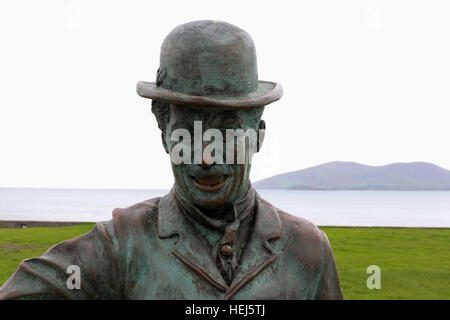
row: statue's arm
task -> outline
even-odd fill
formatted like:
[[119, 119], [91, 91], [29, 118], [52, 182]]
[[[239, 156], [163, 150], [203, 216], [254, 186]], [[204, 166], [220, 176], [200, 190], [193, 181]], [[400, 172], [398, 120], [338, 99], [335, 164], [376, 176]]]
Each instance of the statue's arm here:
[[[8, 281], [0, 289], [0, 300], [5, 299], [87, 299], [116, 298], [120, 296], [119, 262], [116, 258], [117, 239], [114, 234], [114, 228], [112, 222], [98, 222], [92, 231], [76, 238], [62, 242], [52, 247], [40, 257], [28, 259], [21, 262], [18, 268]], [[68, 277], [75, 276], [77, 266], [80, 271], [80, 288], [72, 288], [76, 283], [76, 279]], [[69, 266], [76, 266], [69, 269], [72, 273], [67, 273]], [[67, 286], [68, 280], [72, 285]]]
[[321, 268], [319, 281], [316, 292], [315, 299], [343, 300], [342, 290], [339, 281], [337, 268], [333, 253], [327, 236], [325, 232], [321, 231], [322, 257], [322, 264]]

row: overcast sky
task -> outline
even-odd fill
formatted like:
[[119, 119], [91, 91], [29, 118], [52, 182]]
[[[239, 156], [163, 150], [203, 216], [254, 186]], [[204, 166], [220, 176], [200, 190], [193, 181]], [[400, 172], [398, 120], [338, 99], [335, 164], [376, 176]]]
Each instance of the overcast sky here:
[[194, 20], [215, 19], [230, 22], [249, 32], [256, 44], [260, 80], [281, 82], [285, 93], [280, 101], [267, 106], [263, 117], [267, 124], [266, 140], [262, 150], [254, 157], [253, 181], [279, 173], [300, 169], [334, 160], [355, 161], [371, 165], [382, 165], [394, 162], [428, 161], [450, 169], [450, 41], [450, 1], [332, 1], [110, 1], [16, 0], [0, 2], [0, 187], [164, 188], [169, 188], [173, 182], [169, 157], [162, 148], [159, 131], [151, 110], [151, 101], [138, 96], [134, 88], [138, 80], [154, 81], [159, 62], [160, 45], [167, 34], [177, 25]]

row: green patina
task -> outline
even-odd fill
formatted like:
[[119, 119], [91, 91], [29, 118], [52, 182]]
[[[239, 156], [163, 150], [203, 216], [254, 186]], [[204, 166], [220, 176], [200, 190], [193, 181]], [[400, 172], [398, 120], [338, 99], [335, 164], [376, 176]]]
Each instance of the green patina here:
[[[291, 215], [273, 206], [259, 196], [252, 186], [249, 178], [252, 150], [246, 147], [244, 163], [211, 163], [205, 160], [192, 164], [171, 164], [176, 184], [165, 197], [147, 200], [125, 209], [115, 209], [111, 221], [97, 223], [92, 231], [77, 238], [59, 243], [40, 257], [25, 260], [6, 284], [0, 288], [0, 299], [31, 299], [54, 298], [77, 299], [341, 299], [342, 295], [333, 254], [326, 234], [308, 221]], [[207, 20], [188, 23], [175, 28], [167, 37], [161, 49], [160, 66], [155, 83], [138, 82], [137, 94], [154, 100], [153, 109], [162, 130], [163, 145], [169, 154], [175, 143], [170, 138], [175, 129], [191, 131], [195, 121], [201, 121], [203, 128], [256, 130], [266, 128], [261, 116], [264, 106], [279, 99], [282, 94], [281, 86], [276, 83], [258, 80], [254, 42], [246, 32], [228, 23]], [[80, 266], [82, 276], [81, 289], [73, 290], [66, 285], [68, 266]], [[262, 137], [256, 144], [261, 147]], [[201, 149], [208, 147], [202, 142]]]

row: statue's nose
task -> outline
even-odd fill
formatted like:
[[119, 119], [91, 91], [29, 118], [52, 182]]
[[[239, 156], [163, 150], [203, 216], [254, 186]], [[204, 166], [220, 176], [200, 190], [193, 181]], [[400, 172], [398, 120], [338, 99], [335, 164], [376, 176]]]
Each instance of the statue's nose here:
[[[209, 159], [205, 161], [205, 157], [205, 155], [202, 159], [202, 165], [201, 163], [202, 168], [205, 168], [206, 169], [212, 166], [214, 164], [211, 160], [213, 159]], [[208, 164], [206, 161], [207, 161], [211, 164]]]
[[215, 159], [211, 154], [210, 152], [205, 152], [205, 148], [207, 147], [208, 143], [207, 141], [203, 141], [202, 147], [202, 161], [201, 166], [206, 169], [210, 167], [214, 164], [215, 160]]

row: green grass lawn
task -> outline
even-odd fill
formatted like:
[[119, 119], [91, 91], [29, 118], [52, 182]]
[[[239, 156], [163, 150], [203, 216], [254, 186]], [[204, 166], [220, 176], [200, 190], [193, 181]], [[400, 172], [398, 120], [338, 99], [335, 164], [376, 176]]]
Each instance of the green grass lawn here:
[[17, 268], [21, 261], [26, 258], [37, 257], [41, 255], [48, 250], [51, 246], [64, 240], [70, 239], [82, 234], [90, 231], [94, 225], [93, 223], [82, 223], [84, 224], [66, 227], [42, 227], [21, 229], [13, 228], [0, 228], [0, 286], [7, 280]]
[[[394, 228], [359, 228], [321, 227], [328, 235], [334, 252], [338, 267], [339, 275], [345, 299], [450, 299], [450, 229]], [[92, 230], [93, 224], [82, 224], [76, 226], [64, 227], [13, 229], [0, 229], [0, 286], [8, 279], [23, 259], [42, 255], [51, 245]], [[381, 270], [381, 289], [369, 290], [366, 285], [367, 278], [371, 276], [365, 272], [369, 265], [378, 265]]]
[[[334, 252], [338, 268], [339, 276], [345, 299], [450, 299], [450, 229], [396, 228], [352, 228], [322, 227], [328, 236]], [[366, 283], [369, 276], [366, 272], [368, 265], [378, 265], [381, 270], [381, 289], [368, 289]]]

